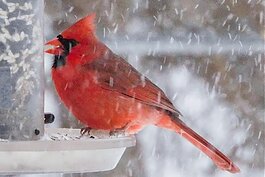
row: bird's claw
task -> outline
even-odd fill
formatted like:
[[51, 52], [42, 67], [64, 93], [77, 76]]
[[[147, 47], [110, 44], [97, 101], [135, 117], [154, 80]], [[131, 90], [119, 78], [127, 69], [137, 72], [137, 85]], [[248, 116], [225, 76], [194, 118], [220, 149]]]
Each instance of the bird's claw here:
[[86, 134], [90, 135], [90, 131], [93, 129], [89, 127], [83, 127], [85, 128], [81, 128], [80, 133], [81, 134], [80, 137], [84, 136]]
[[123, 127], [114, 129], [109, 132], [109, 135], [112, 136], [125, 136], [126, 134], [126, 130], [129, 126], [128, 127], [129, 123], [126, 123]]
[[124, 128], [119, 128], [117, 129], [111, 130], [109, 133], [110, 136], [125, 136], [126, 132]]
[[125, 134], [125, 130], [111, 130], [109, 133], [110, 136], [124, 136]]

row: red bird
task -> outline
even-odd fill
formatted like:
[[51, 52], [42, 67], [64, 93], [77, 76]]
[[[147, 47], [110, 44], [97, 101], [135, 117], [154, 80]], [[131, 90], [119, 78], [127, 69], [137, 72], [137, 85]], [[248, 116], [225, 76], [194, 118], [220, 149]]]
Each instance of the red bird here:
[[181, 115], [161, 89], [141, 74], [132, 66], [119, 56], [115, 54], [95, 36], [95, 27], [94, 23], [95, 13], [83, 18], [64, 31], [54, 39], [46, 43], [55, 47], [46, 51], [47, 53], [54, 54], [54, 62], [52, 68], [52, 78], [59, 96], [68, 109], [72, 112], [75, 117], [88, 126], [87, 130], [92, 129], [98, 129], [109, 130], [112, 132], [119, 131], [123, 131], [129, 134], [134, 134], [138, 132], [148, 125], [154, 125], [174, 131], [178, 133], [193, 144], [213, 160], [214, 163], [221, 169], [234, 173], [241, 171], [230, 159], [190, 128], [180, 119]]

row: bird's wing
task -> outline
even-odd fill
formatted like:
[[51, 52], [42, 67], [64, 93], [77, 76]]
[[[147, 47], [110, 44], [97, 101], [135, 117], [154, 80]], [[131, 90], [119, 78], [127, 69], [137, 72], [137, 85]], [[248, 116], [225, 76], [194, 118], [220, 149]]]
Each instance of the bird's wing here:
[[175, 108], [171, 102], [166, 96], [164, 92], [147, 78], [141, 74], [132, 66], [122, 58], [114, 54], [109, 50], [108, 50], [106, 55], [102, 58], [97, 59], [83, 65], [81, 67], [87, 71], [95, 73], [98, 84], [103, 88], [109, 90], [116, 91], [124, 96], [132, 98], [142, 103], [180, 115], [180, 112]]

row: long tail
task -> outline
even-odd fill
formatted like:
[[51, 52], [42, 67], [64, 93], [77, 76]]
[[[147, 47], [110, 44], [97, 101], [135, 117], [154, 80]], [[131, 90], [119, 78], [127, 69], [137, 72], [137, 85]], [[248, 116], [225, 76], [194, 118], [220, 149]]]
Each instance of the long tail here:
[[175, 115], [171, 113], [170, 115], [171, 119], [167, 116], [167, 117], [161, 119], [156, 125], [160, 127], [166, 128], [174, 131], [178, 133], [182, 136], [189, 141], [203, 152], [210, 158], [212, 159], [212, 160], [220, 169], [228, 171], [232, 173], [236, 173], [240, 172], [240, 169], [226, 156], [211, 144], [208, 142], [202, 137], [195, 132], [190, 128], [183, 122], [178, 118], [178, 115]]

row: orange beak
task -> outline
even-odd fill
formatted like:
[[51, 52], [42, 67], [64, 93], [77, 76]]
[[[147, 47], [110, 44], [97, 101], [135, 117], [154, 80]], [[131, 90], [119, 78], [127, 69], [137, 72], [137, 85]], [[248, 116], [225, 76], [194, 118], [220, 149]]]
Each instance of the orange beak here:
[[51, 46], [52, 47], [47, 47], [48, 49], [44, 51], [47, 53], [56, 55], [60, 55], [63, 51], [62, 46], [58, 39], [56, 38], [55, 38], [51, 40], [44, 44], [47, 46]]

